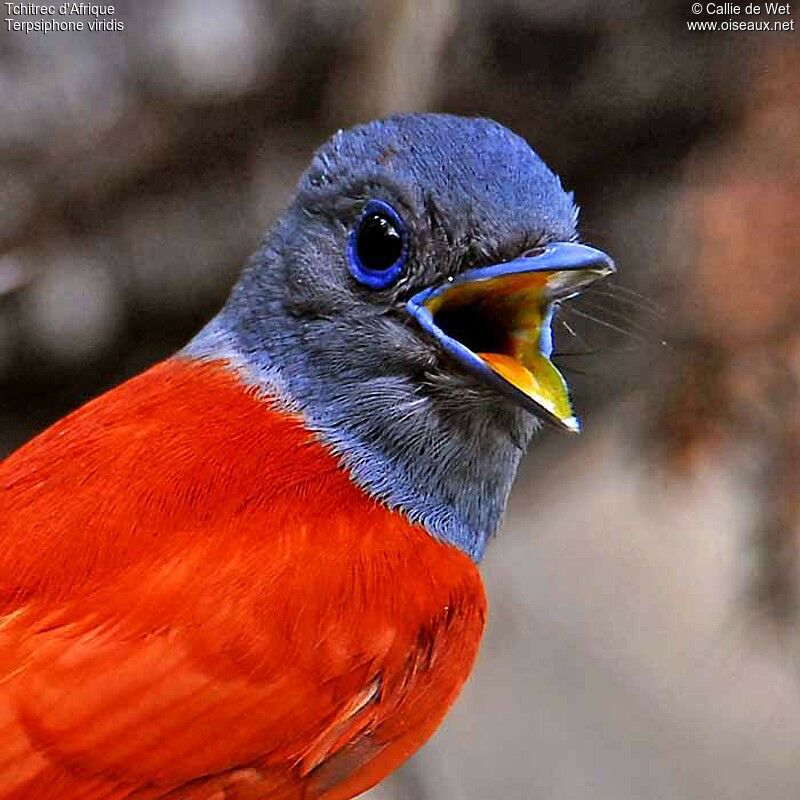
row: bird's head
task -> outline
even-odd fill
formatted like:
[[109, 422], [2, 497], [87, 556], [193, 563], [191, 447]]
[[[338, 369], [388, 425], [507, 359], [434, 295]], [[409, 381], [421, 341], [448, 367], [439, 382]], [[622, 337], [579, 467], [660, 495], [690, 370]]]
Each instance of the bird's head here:
[[188, 349], [198, 355], [229, 355], [255, 382], [283, 398], [338, 453], [356, 481], [382, 501], [401, 510], [436, 535], [479, 558], [500, 517], [520, 457], [541, 419], [570, 431], [578, 430], [566, 383], [550, 359], [552, 313], [556, 304], [614, 269], [605, 254], [576, 242], [576, 210], [571, 195], [523, 139], [491, 120], [424, 114], [377, 121], [337, 134], [319, 150], [299, 183], [297, 195], [238, 283], [225, 309]]

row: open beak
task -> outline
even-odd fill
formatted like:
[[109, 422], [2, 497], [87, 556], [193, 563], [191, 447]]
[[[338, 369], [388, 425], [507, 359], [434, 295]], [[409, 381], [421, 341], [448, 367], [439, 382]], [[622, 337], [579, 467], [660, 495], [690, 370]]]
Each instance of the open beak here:
[[573, 410], [566, 381], [551, 361], [553, 309], [557, 302], [576, 295], [589, 285], [615, 271], [614, 263], [605, 253], [581, 244], [563, 242], [550, 244], [540, 251], [511, 261], [467, 271], [441, 285], [424, 289], [407, 302], [408, 313], [455, 359], [478, 377], [525, 408], [572, 432], [580, 431], [580, 423]]

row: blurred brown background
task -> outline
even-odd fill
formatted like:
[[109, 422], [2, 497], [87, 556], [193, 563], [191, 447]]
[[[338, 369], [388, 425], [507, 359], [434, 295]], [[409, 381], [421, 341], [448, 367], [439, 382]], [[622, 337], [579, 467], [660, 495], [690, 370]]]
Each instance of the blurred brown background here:
[[601, 287], [565, 313], [559, 339], [584, 355], [565, 356], [586, 432], [576, 439], [546, 433], [531, 451], [515, 489], [504, 530], [484, 563], [493, 616], [476, 674], [441, 733], [409, 766], [373, 795], [384, 800], [623, 800], [800, 798], [800, 664], [796, 657], [800, 458], [800, 226], [800, 54], [796, 32], [689, 33], [690, 3], [479, 0], [307, 0], [142, 0], [115, 4], [124, 31], [0, 35], [0, 457], [70, 409], [181, 346], [221, 303], [238, 271], [288, 197], [313, 148], [339, 127], [394, 111], [431, 109], [494, 117], [524, 135], [578, 196], [585, 239], [611, 252], [621, 270], [614, 286]]

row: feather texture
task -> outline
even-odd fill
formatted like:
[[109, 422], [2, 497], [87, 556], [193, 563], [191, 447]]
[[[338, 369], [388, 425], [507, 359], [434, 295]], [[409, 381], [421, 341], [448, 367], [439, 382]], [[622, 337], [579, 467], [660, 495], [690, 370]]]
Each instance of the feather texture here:
[[0, 800], [191, 800], [320, 798], [346, 800], [369, 788], [414, 752], [434, 731], [471, 671], [485, 619], [485, 598], [476, 567], [468, 557], [369, 497], [354, 485], [338, 461], [296, 418], [245, 386], [227, 366], [173, 359], [126, 383], [64, 419], [0, 464]]

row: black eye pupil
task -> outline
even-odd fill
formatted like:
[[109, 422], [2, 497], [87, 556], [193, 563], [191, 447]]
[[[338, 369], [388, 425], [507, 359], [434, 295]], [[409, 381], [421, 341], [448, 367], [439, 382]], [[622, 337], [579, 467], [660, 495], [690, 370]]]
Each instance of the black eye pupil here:
[[377, 271], [385, 270], [393, 266], [401, 256], [403, 251], [403, 243], [402, 236], [390, 220], [380, 214], [371, 214], [363, 219], [358, 230], [356, 242], [357, 254], [362, 265], [367, 269]]

